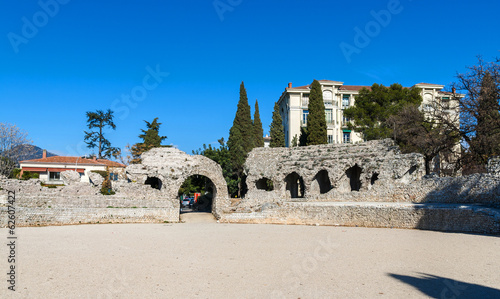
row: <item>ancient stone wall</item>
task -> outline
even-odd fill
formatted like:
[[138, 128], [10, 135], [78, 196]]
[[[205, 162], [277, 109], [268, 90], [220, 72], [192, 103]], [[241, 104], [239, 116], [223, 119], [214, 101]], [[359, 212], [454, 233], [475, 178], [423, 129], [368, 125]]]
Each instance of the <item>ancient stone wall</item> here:
[[[309, 202], [360, 202], [471, 203], [500, 204], [500, 177], [494, 174], [478, 174], [462, 177], [449, 177], [425, 176], [424, 157], [419, 154], [401, 154], [391, 139], [350, 145], [323, 145], [289, 148], [257, 148], [250, 153], [245, 165], [246, 181], [248, 191], [245, 197], [232, 211], [259, 210], [263, 203], [278, 203], [294, 201]], [[497, 167], [496, 160], [490, 162], [490, 169]], [[267, 188], [272, 185], [274, 190]]]
[[[395, 146], [391, 140], [383, 140], [351, 145], [321, 145], [304, 147], [284, 148], [257, 148], [250, 153], [245, 165], [246, 181], [248, 191], [241, 205], [256, 205], [271, 201], [394, 201], [405, 196], [404, 192], [397, 192], [401, 189], [405, 189], [410, 185], [421, 180], [425, 173], [424, 161], [422, 156], [418, 154], [400, 154], [399, 148]], [[267, 180], [272, 182], [273, 190], [267, 192], [261, 182]]]
[[424, 176], [424, 158], [418, 154], [402, 154], [390, 139], [353, 145], [323, 145], [293, 148], [258, 148], [250, 152], [245, 165], [246, 183], [248, 190], [244, 198], [231, 204], [221, 166], [204, 156], [192, 156], [174, 148], [157, 148], [143, 154], [141, 164], [131, 165], [126, 168], [127, 181], [113, 181], [114, 195], [100, 195], [102, 179], [97, 173], [91, 183], [78, 182], [78, 174], [69, 171], [62, 174], [66, 186], [48, 188], [41, 185], [39, 180], [20, 181], [0, 178], [0, 226], [5, 227], [7, 222], [8, 190], [16, 192], [17, 225], [48, 225], [88, 223], [154, 222], [178, 222], [180, 205], [177, 196], [178, 191], [183, 182], [192, 175], [203, 175], [210, 180], [214, 193], [212, 211], [221, 222], [335, 225], [415, 228], [500, 234], [500, 158], [492, 158], [488, 165], [489, 173], [460, 177], [441, 178], [434, 175]]
[[142, 160], [142, 164], [129, 165], [126, 169], [129, 180], [142, 184], [146, 184], [152, 181], [159, 182], [159, 188], [162, 194], [173, 201], [177, 198], [179, 189], [185, 180], [189, 177], [195, 175], [201, 175], [207, 177], [213, 183], [213, 200], [212, 211], [217, 217], [223, 209], [229, 207], [229, 199], [226, 182], [223, 176], [222, 169], [216, 162], [206, 157], [198, 155], [193, 156], [185, 153], [175, 148], [155, 148], [141, 155]]
[[203, 156], [191, 156], [175, 148], [156, 148], [142, 155], [142, 164], [129, 165], [126, 169], [128, 180], [112, 181], [112, 190], [117, 193], [113, 195], [104, 195], [100, 194], [103, 178], [98, 173], [92, 173], [90, 183], [78, 182], [79, 174], [73, 171], [66, 171], [61, 174], [65, 186], [59, 186], [52, 188], [43, 186], [39, 180], [33, 179], [25, 181], [0, 178], [0, 226], [5, 226], [7, 222], [8, 191], [15, 192], [18, 219], [17, 224], [21, 226], [31, 225], [93, 223], [134, 222], [179, 222], [180, 204], [178, 198], [178, 191], [184, 181], [192, 175], [204, 175], [211, 181], [214, 192], [212, 211], [216, 217], [220, 217], [221, 209], [229, 207], [229, 202], [226, 183], [223, 177], [221, 167], [213, 161]]
[[7, 224], [7, 210], [9, 195], [15, 194], [16, 225], [20, 226], [41, 225], [52, 225], [90, 223], [154, 222], [177, 222], [179, 218], [178, 202], [173, 201], [162, 195], [159, 191], [148, 186], [122, 181], [113, 182], [113, 189], [117, 191], [115, 195], [104, 195], [100, 194], [100, 185], [95, 186], [88, 183], [74, 182], [69, 185], [50, 188], [42, 186], [40, 180], [32, 179], [26, 181], [7, 179], [0, 179], [0, 226], [4, 228]]

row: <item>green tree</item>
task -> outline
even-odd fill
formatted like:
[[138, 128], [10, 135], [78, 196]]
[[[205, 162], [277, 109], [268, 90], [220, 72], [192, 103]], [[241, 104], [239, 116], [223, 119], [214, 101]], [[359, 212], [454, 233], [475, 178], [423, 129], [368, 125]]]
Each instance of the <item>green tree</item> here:
[[151, 123], [144, 120], [146, 124], [147, 130], [140, 129], [143, 133], [139, 136], [143, 141], [139, 143], [134, 144], [130, 149], [132, 156], [132, 160], [130, 161], [133, 165], [141, 162], [140, 158], [141, 154], [153, 148], [158, 147], [163, 147], [162, 143], [168, 136], [160, 136], [159, 131], [161, 123], [158, 122], [158, 117], [156, 117]]
[[298, 146], [298, 140], [297, 135], [294, 135], [293, 139], [292, 137], [292, 141], [291, 143], [292, 147], [294, 147]]
[[[84, 131], [85, 135], [84, 139], [86, 144], [88, 148], [98, 148], [98, 158], [109, 158], [119, 152], [119, 148], [112, 147], [110, 141], [104, 137], [103, 128], [110, 127], [115, 131], [116, 127], [113, 121], [113, 112], [109, 109], [105, 112], [98, 110], [95, 112], [86, 112], [88, 129], [91, 130], [90, 132]], [[94, 129], [97, 129], [97, 131], [91, 131]]]
[[478, 152], [477, 154], [482, 158], [483, 162], [487, 162], [488, 158], [496, 155], [500, 155], [500, 104], [499, 106], [500, 94], [499, 89], [495, 83], [495, 81], [490, 72], [486, 71], [482, 79], [478, 103], [477, 116], [476, 135], [472, 142], [475, 143]]
[[307, 117], [307, 145], [328, 144], [327, 135], [327, 129], [325, 113], [325, 109], [321, 87], [320, 83], [315, 79], [311, 85], [311, 89], [309, 98], [308, 109], [309, 113]]
[[243, 81], [240, 86], [240, 96], [235, 117], [229, 133], [228, 146], [234, 174], [238, 179], [239, 183], [240, 196], [242, 189], [241, 181], [243, 174], [243, 166], [247, 155], [251, 150], [255, 144], [254, 139], [254, 129], [246, 92]]
[[307, 127], [301, 127], [300, 130], [299, 142], [299, 146], [306, 146], [307, 144], [308, 132]]
[[255, 106], [254, 117], [253, 121], [254, 135], [254, 143], [255, 141], [254, 147], [264, 147], [263, 130], [262, 123], [260, 117], [258, 102], [256, 99]]
[[360, 90], [359, 94], [356, 98], [355, 105], [344, 110], [343, 115], [351, 119], [349, 127], [357, 132], [361, 132], [365, 140], [371, 140], [388, 138], [392, 136], [393, 128], [387, 125], [386, 121], [391, 115], [395, 115], [403, 107], [410, 104], [419, 106], [422, 100], [420, 92], [417, 88], [404, 88], [399, 84], [395, 83], [388, 87], [374, 83], [370, 90], [364, 88]]
[[272, 122], [270, 126], [270, 135], [271, 139], [270, 143], [270, 147], [285, 147], [285, 141], [284, 130], [282, 122], [282, 118], [279, 112], [279, 106], [277, 102], [275, 102], [272, 118]]

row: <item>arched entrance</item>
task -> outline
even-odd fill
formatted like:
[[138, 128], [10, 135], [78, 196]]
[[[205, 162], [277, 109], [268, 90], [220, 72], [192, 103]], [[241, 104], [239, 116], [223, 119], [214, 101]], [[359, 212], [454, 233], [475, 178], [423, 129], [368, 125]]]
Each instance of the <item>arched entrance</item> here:
[[351, 191], [360, 191], [362, 183], [360, 178], [362, 170], [356, 163], [355, 165], [350, 168], [346, 171], [346, 176], [348, 177], [350, 185]]
[[296, 172], [292, 172], [286, 176], [284, 182], [285, 180], [286, 189], [289, 194], [291, 198], [302, 198], [304, 197], [305, 189], [303, 178], [298, 174]]
[[212, 181], [208, 177], [201, 175], [193, 175], [185, 179], [178, 192], [180, 207], [180, 213], [200, 212], [211, 213], [213, 207], [214, 199], [217, 195], [217, 189]]
[[333, 188], [328, 174], [327, 170], [321, 170], [315, 176], [313, 181], [318, 187], [320, 194], [323, 194], [327, 193]]
[[211, 183], [212, 189], [212, 202], [210, 206], [212, 214], [218, 219], [222, 213], [222, 210], [230, 206], [230, 199], [228, 194], [227, 185], [223, 175], [221, 166], [214, 161], [204, 156], [198, 155], [189, 155], [176, 148], [160, 147], [162, 148], [154, 148], [142, 154], [142, 163], [129, 165], [126, 170], [129, 180], [149, 185], [154, 188], [160, 190], [159, 194], [155, 195], [170, 202], [174, 210], [180, 209], [178, 193], [181, 186], [187, 178], [197, 175], [206, 177]]

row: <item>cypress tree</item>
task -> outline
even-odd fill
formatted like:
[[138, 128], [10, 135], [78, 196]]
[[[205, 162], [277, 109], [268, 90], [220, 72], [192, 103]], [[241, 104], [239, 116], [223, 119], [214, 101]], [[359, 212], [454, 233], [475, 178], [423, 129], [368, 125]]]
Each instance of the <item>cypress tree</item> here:
[[309, 98], [308, 109], [309, 113], [307, 117], [307, 145], [327, 144], [327, 129], [325, 113], [325, 108], [322, 93], [321, 87], [320, 83], [316, 80], [314, 80], [311, 86], [311, 90]]
[[247, 95], [243, 81], [240, 86], [240, 96], [235, 117], [233, 123], [233, 125], [231, 129], [238, 130], [241, 137], [241, 139], [233, 137], [230, 131], [228, 143], [230, 150], [241, 145], [246, 155], [253, 147], [253, 138], [254, 134], [253, 125], [251, 117], [250, 108], [248, 101]]
[[241, 193], [241, 179], [243, 175], [243, 165], [246, 159], [247, 154], [254, 147], [254, 132], [252, 120], [246, 92], [243, 81], [240, 86], [240, 96], [235, 117], [233, 123], [233, 125], [230, 130], [227, 144], [228, 146], [231, 164], [233, 169], [234, 175], [239, 182], [239, 189]]
[[262, 123], [260, 119], [258, 101], [256, 100], [255, 104], [255, 108], [253, 124], [254, 132], [254, 147], [263, 147], [264, 145], [263, 132]]
[[307, 144], [307, 140], [308, 136], [307, 131], [307, 127], [301, 127], [300, 130], [300, 134], [298, 144], [299, 142], [299, 146], [306, 146]]
[[272, 118], [272, 122], [270, 126], [270, 135], [271, 139], [270, 143], [270, 147], [284, 147], [285, 145], [284, 130], [282, 122], [282, 118], [279, 112], [279, 107], [277, 102], [275, 102], [274, 110], [273, 113]]

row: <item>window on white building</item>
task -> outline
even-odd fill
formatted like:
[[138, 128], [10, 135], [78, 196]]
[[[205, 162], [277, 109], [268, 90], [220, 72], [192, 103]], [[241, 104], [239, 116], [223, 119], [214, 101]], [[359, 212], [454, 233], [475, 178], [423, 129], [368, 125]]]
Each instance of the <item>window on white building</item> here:
[[303, 110], [302, 117], [302, 125], [306, 126], [307, 124], [307, 117], [309, 113], [309, 111], [307, 110]]
[[443, 97], [442, 99], [442, 103], [443, 109], [450, 109], [450, 98], [448, 97]]
[[323, 98], [324, 102], [328, 103], [332, 103], [333, 97], [332, 91], [328, 90], [324, 90], [326, 91], [323, 91]]
[[334, 140], [333, 139], [333, 135], [327, 135], [328, 139], [328, 144], [333, 144]]
[[342, 121], [343, 126], [347, 126], [347, 123], [351, 120], [347, 117], [343, 116], [343, 123]]
[[350, 103], [350, 95], [343, 95], [342, 102], [342, 108], [346, 108], [349, 107]]
[[303, 94], [302, 97], [302, 106], [308, 106], [309, 100], [309, 94]]
[[49, 172], [49, 180], [60, 180], [60, 172]]
[[423, 107], [424, 111], [433, 111], [434, 109], [433, 105], [429, 103], [423, 105], [425, 106]]
[[343, 143], [350, 143], [351, 141], [351, 133], [349, 132], [343, 132]]
[[326, 119], [327, 124], [333, 124], [333, 110], [331, 109], [325, 109]]

